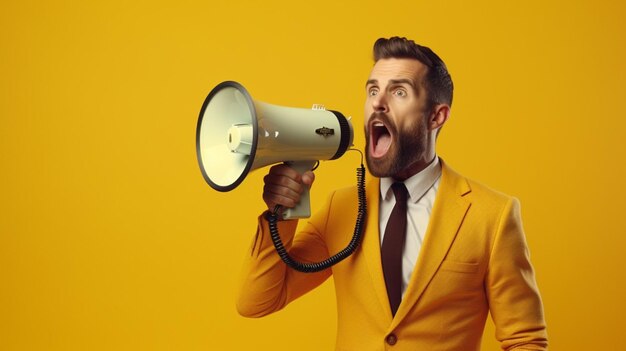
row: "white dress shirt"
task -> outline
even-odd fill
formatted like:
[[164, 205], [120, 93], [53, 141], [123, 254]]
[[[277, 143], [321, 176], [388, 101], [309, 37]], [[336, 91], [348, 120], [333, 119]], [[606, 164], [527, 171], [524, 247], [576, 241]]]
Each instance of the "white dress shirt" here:
[[[441, 165], [437, 156], [425, 169], [409, 178], [403, 181], [409, 193], [407, 208], [407, 230], [402, 262], [402, 295], [404, 296], [407, 287], [417, 260], [428, 225], [440, 179], [441, 173]], [[391, 186], [396, 181], [392, 178], [387, 177], [380, 180], [380, 193], [381, 198], [379, 210], [379, 229], [381, 248], [383, 243], [385, 229], [395, 203], [395, 198]]]

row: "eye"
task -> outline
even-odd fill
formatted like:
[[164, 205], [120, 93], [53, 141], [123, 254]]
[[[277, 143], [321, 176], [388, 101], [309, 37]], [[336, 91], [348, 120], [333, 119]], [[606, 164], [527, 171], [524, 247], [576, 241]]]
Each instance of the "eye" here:
[[407, 94], [406, 90], [402, 89], [397, 89], [393, 92], [395, 96], [402, 97], [406, 97], [407, 95]]
[[373, 88], [369, 88], [368, 92], [368, 96], [376, 96], [378, 93], [378, 88], [372, 87]]

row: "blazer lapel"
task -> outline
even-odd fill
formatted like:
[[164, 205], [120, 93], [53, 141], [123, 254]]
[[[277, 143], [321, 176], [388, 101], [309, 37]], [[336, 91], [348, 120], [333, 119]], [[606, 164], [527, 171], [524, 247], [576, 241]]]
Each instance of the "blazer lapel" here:
[[[441, 159], [442, 167], [442, 174], [432, 213], [422, 247], [408, 287], [391, 326], [393, 328], [402, 320], [417, 302], [439, 267], [454, 240], [459, 229], [471, 204], [464, 196], [471, 191], [469, 185], [465, 179], [451, 169]], [[381, 277], [381, 287], [385, 289], [384, 281]], [[380, 262], [380, 252], [377, 260]], [[382, 278], [382, 267], [380, 274]], [[385, 295], [386, 299], [386, 290], [384, 290]]]
[[368, 182], [367, 191], [367, 208], [368, 214], [365, 229], [365, 233], [362, 244], [364, 254], [376, 294], [385, 312], [385, 316], [380, 316], [387, 319], [386, 323], [391, 323], [391, 310], [388, 298], [382, 269], [380, 249], [379, 219], [380, 185], [379, 178], [375, 178]]

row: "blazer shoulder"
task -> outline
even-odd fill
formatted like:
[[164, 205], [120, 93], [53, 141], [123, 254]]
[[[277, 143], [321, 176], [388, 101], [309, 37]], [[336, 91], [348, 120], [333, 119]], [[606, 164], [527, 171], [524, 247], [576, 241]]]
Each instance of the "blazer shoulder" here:
[[[353, 203], [354, 201], [355, 205], [358, 198], [358, 185], [351, 185], [343, 188], [339, 188], [331, 192], [328, 198], [328, 202], [332, 204], [342, 204], [346, 201]], [[373, 199], [379, 195], [379, 178], [371, 176], [365, 180], [365, 188], [366, 198], [369, 204]]]
[[331, 217], [336, 214], [349, 212], [358, 207], [358, 193], [357, 186], [349, 186], [343, 188], [335, 189], [328, 194], [324, 205], [318, 208], [318, 209], [312, 218], [314, 221], [318, 221], [323, 218], [324, 223]]
[[327, 197], [327, 206], [331, 207], [336, 206], [346, 206], [346, 203], [356, 202], [358, 190], [356, 186], [347, 186], [349, 187], [339, 188], [334, 190], [329, 193]]
[[510, 195], [495, 189], [478, 181], [472, 179], [466, 178], [467, 181], [472, 190], [475, 196], [481, 198], [488, 198], [498, 202], [508, 202], [516, 198]]
[[453, 188], [462, 196], [475, 202], [477, 202], [499, 206], [512, 202], [517, 202], [516, 198], [510, 195], [495, 189], [483, 183], [462, 175], [444, 164], [443, 169], [442, 182], [442, 186]]

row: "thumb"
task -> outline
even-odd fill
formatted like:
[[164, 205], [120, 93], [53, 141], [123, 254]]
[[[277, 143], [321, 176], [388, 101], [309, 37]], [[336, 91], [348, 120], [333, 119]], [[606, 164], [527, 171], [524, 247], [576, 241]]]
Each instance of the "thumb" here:
[[315, 174], [311, 171], [307, 171], [302, 174], [302, 180], [303, 184], [304, 184], [310, 188], [312, 185], [315, 179]]

